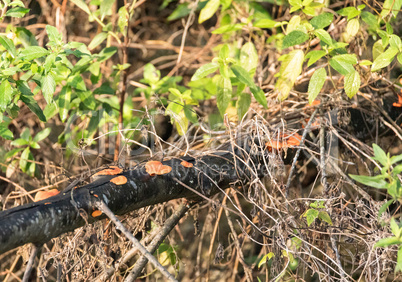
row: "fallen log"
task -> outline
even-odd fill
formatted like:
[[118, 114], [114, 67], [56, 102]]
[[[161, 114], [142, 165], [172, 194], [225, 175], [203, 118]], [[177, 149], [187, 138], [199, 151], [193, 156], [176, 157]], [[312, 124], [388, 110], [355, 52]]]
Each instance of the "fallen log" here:
[[[39, 245], [47, 242], [51, 239], [89, 223], [106, 218], [97, 208], [97, 203], [101, 200], [117, 215], [122, 215], [143, 207], [168, 201], [173, 199], [184, 198], [196, 200], [201, 196], [209, 197], [229, 187], [231, 183], [238, 181], [246, 181], [252, 174], [247, 163], [255, 161], [243, 150], [230, 148], [194, 158], [188, 157], [174, 158], [161, 162], [154, 162], [142, 163], [131, 169], [125, 170], [116, 168], [107, 170], [103, 173], [98, 173], [98, 179], [89, 184], [63, 191], [57, 195], [37, 202], [31, 203], [0, 212], [0, 254], [27, 243]], [[155, 167], [159, 171], [154, 171]]]

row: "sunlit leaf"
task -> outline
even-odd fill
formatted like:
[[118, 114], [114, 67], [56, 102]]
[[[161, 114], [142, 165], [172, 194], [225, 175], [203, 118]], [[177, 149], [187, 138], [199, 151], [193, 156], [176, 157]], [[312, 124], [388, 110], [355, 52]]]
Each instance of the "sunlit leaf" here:
[[323, 13], [315, 17], [314, 17], [310, 20], [310, 24], [316, 29], [322, 29], [328, 26], [332, 23], [334, 15], [331, 13], [326, 12], [328, 13]]
[[91, 50], [95, 48], [101, 44], [108, 36], [108, 34], [104, 32], [100, 32], [102, 33], [98, 33], [92, 40], [88, 46], [88, 49]]
[[191, 81], [195, 81], [199, 79], [203, 78], [210, 74], [215, 72], [219, 67], [220, 66], [216, 63], [209, 63], [200, 67], [194, 74], [191, 79]]
[[299, 45], [303, 43], [309, 39], [309, 38], [308, 34], [298, 30], [294, 30], [284, 37], [283, 42], [282, 49], [286, 49], [287, 48], [295, 45]]
[[327, 74], [325, 68], [318, 68], [314, 73], [311, 78], [309, 83], [308, 90], [309, 95], [308, 97], [310, 105], [316, 98], [320, 92], [326, 80], [326, 79]]
[[220, 0], [209, 0], [205, 7], [200, 11], [198, 22], [201, 23], [209, 19], [215, 14], [218, 9], [220, 4]]
[[50, 134], [51, 130], [51, 128], [45, 128], [45, 129], [37, 133], [33, 139], [34, 142], [39, 142], [46, 138]]
[[278, 93], [278, 99], [283, 100], [287, 98], [297, 78], [300, 74], [302, 70], [302, 67], [304, 59], [304, 52], [301, 50], [295, 50], [281, 57], [282, 63], [280, 69], [279, 77], [276, 84], [276, 88]]
[[399, 51], [397, 48], [393, 47], [389, 47], [386, 51], [381, 54], [374, 60], [371, 70], [373, 72], [381, 69], [389, 65], [393, 60]]
[[12, 96], [13, 90], [11, 85], [7, 79], [5, 79], [1, 81], [0, 88], [0, 111], [3, 112], [5, 111], [8, 105], [12, 100]]
[[373, 176], [355, 175], [350, 175], [352, 174], [348, 175], [354, 180], [368, 186], [380, 189], [385, 189], [387, 185], [387, 183], [382, 175]]
[[43, 77], [42, 80], [42, 92], [47, 104], [50, 104], [53, 100], [53, 95], [55, 91], [56, 85], [56, 83], [53, 74], [49, 73]]
[[232, 92], [232, 88], [230, 79], [222, 77], [221, 76], [218, 82], [217, 105], [222, 116], [225, 112], [228, 106], [231, 99]]
[[24, 60], [29, 61], [45, 56], [49, 54], [49, 51], [41, 47], [37, 46], [29, 46], [21, 51], [18, 57]]
[[14, 44], [13, 41], [6, 37], [1, 35], [0, 38], [0, 43], [11, 55], [14, 59], [16, 56], [16, 49]]
[[361, 82], [359, 73], [356, 71], [348, 73], [345, 77], [344, 84], [344, 88], [346, 93], [349, 98], [351, 98], [357, 93], [360, 88], [360, 84]]
[[246, 70], [253, 75], [254, 74], [258, 64], [258, 56], [257, 51], [253, 43], [251, 42], [246, 42], [242, 47], [240, 51], [240, 65]]
[[358, 19], [354, 18], [349, 21], [346, 28], [346, 33], [351, 37], [355, 36], [358, 32], [360, 27], [360, 24]]

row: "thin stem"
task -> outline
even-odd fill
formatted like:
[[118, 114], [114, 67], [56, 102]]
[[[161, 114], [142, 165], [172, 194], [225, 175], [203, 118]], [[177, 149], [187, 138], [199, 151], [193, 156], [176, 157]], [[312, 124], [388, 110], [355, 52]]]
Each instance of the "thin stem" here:
[[120, 230], [133, 244], [162, 274], [164, 277], [171, 281], [177, 281], [158, 261], [145, 247], [141, 245], [141, 244], [132, 234], [121, 222], [108, 207], [104, 202], [100, 200], [100, 201], [96, 203], [96, 205], [99, 209], [101, 211], [107, 215], [111, 221], [113, 221], [116, 226], [116, 228]]

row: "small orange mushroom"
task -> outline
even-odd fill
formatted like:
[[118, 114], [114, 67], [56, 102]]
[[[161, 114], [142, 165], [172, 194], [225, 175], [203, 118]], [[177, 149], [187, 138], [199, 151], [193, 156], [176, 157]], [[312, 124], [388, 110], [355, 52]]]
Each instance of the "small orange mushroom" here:
[[124, 176], [118, 176], [113, 178], [109, 181], [117, 185], [122, 185], [126, 183], [127, 183], [127, 178]]
[[145, 166], [146, 172], [152, 176], [157, 175], [162, 175], [171, 172], [172, 168], [172, 167], [165, 165], [158, 161], [148, 161]]
[[96, 173], [95, 176], [111, 175], [115, 175], [120, 174], [123, 170], [120, 168], [116, 166], [110, 166], [109, 168], [102, 170]]
[[297, 133], [292, 134], [292, 135], [284, 133], [283, 133], [281, 137], [284, 139], [282, 141], [278, 140], [271, 140], [267, 142], [266, 141], [266, 145], [270, 151], [273, 149], [279, 149], [297, 146], [299, 146], [301, 142], [302, 137]]
[[398, 95], [398, 102], [393, 103], [393, 106], [396, 107], [402, 107], [402, 93], [401, 96], [399, 93]]
[[93, 216], [91, 217], [97, 217], [101, 215], [103, 213], [99, 210], [94, 210], [96, 211], [93, 211], [91, 215]]
[[193, 167], [193, 164], [183, 160], [181, 163], [181, 165], [187, 168], [189, 168]]
[[60, 193], [61, 192], [56, 189], [51, 189], [53, 190], [45, 191], [40, 191], [36, 193], [34, 200], [34, 202], [37, 202], [48, 198], [56, 195]]
[[310, 106], [310, 108], [312, 106], [316, 106], [320, 105], [321, 101], [319, 100], [314, 100], [311, 104], [311, 106], [310, 104], [306, 107]]

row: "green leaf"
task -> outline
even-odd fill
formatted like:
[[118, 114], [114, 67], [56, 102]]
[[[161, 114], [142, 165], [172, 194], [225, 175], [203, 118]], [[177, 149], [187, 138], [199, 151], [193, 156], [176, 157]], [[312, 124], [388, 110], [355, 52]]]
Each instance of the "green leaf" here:
[[0, 88], [0, 111], [3, 112], [7, 109], [8, 104], [12, 101], [12, 97], [13, 89], [11, 85], [7, 79], [5, 79], [1, 81]]
[[307, 66], [309, 67], [310, 66], [316, 62], [324, 56], [326, 55], [326, 51], [322, 50], [312, 50], [314, 51], [310, 51], [305, 57], [305, 59], [309, 59]]
[[29, 145], [30, 145], [31, 148], [36, 149], [40, 149], [40, 146], [37, 142], [31, 141]]
[[333, 41], [329, 33], [326, 31], [322, 29], [318, 29], [314, 31], [314, 33], [320, 40], [321, 41], [325, 43], [330, 46], [334, 45], [333, 44]]
[[194, 124], [197, 124], [198, 122], [198, 117], [196, 113], [190, 106], [187, 105], [183, 107], [185, 115], [188, 120]]
[[84, 81], [80, 74], [78, 73], [72, 77], [70, 76], [68, 80], [68, 85], [69, 85], [73, 88], [77, 90], [84, 91], [88, 90], [87, 89]]
[[257, 21], [253, 24], [254, 27], [261, 28], [272, 28], [276, 26], [279, 23], [275, 21], [270, 19], [261, 19]]
[[237, 107], [237, 114], [240, 122], [242, 119], [249, 109], [251, 102], [251, 96], [247, 93], [242, 93], [239, 98], [237, 102], [236, 109]]
[[372, 65], [372, 62], [368, 60], [363, 60], [359, 62], [359, 65], [363, 66], [367, 66]]
[[397, 237], [387, 237], [389, 238], [384, 238], [379, 240], [374, 246], [375, 247], [386, 247], [391, 245], [400, 244], [402, 243]]
[[294, 15], [289, 21], [287, 25], [286, 32], [286, 34], [288, 34], [293, 31], [295, 30], [299, 30], [304, 31], [306, 30], [300, 29], [301, 28], [305, 27], [301, 25], [301, 17], [298, 15]]
[[188, 15], [191, 11], [192, 10], [188, 7], [189, 5], [189, 3], [185, 3], [177, 5], [176, 9], [173, 11], [167, 19], [169, 20], [167, 21], [172, 21], [177, 19], [182, 18]]
[[158, 70], [151, 64], [149, 63], [144, 66], [144, 81], [150, 85], [153, 85], [159, 81], [161, 75], [159, 70]]
[[33, 97], [34, 96], [30, 89], [29, 88], [26, 82], [19, 79], [16, 83], [18, 89], [21, 93], [20, 100], [26, 104], [30, 110], [36, 114], [41, 121], [46, 122], [46, 118], [43, 113], [41, 108], [39, 106], [36, 101]]
[[200, 11], [198, 22], [201, 23], [209, 19], [216, 13], [218, 9], [220, 4], [220, 0], [209, 0], [205, 7]]
[[319, 215], [319, 211], [315, 209], [308, 209], [303, 215], [303, 217], [306, 217], [307, 223], [309, 227], [315, 220], [318, 216]]
[[272, 252], [267, 253], [269, 254], [264, 255], [261, 259], [258, 264], [258, 268], [259, 268], [264, 264], [265, 264], [267, 260], [269, 260], [276, 255]]
[[388, 183], [384, 180], [384, 176], [382, 175], [373, 176], [355, 175], [349, 174], [350, 177], [354, 180], [368, 186], [380, 189], [386, 189]]
[[14, 7], [16, 8], [12, 8], [8, 10], [7, 9], [6, 16], [7, 16], [19, 18], [23, 17], [24, 15], [30, 11], [30, 9], [21, 7]]
[[217, 103], [218, 108], [222, 116], [224, 115], [227, 108], [231, 99], [232, 92], [232, 88], [230, 79], [222, 77], [220, 77], [218, 82]]
[[393, 155], [390, 159], [390, 164], [392, 165], [398, 162], [402, 161], [402, 154], [394, 156]]
[[169, 88], [169, 92], [175, 96], [179, 98], [181, 98], [183, 95], [182, 94], [178, 89], [174, 88]]
[[265, 108], [267, 108], [268, 107], [267, 102], [267, 100], [263, 91], [258, 87], [251, 87], [250, 89], [253, 95], [259, 104], [260, 104]]
[[47, 104], [50, 104], [53, 100], [53, 95], [55, 91], [56, 85], [56, 83], [53, 74], [49, 73], [43, 77], [42, 80], [42, 92]]
[[354, 7], [347, 7], [342, 9], [336, 12], [342, 16], [347, 16], [348, 20], [350, 20], [359, 15], [360, 15], [361, 11], [358, 10]]
[[375, 29], [377, 29], [378, 25], [377, 17], [371, 13], [367, 11], [362, 11], [361, 16], [362, 20], [367, 24], [368, 24], [370, 28]]
[[28, 168], [27, 166], [28, 164], [27, 160], [28, 160], [30, 152], [30, 148], [28, 147], [26, 147], [23, 151], [21, 155], [19, 164], [20, 168], [23, 172], [26, 172]]
[[43, 109], [43, 113], [46, 118], [46, 120], [48, 120], [54, 116], [58, 112], [56, 103], [54, 102], [50, 104], [47, 104], [44, 110]]
[[381, 69], [389, 65], [393, 60], [399, 51], [397, 48], [393, 47], [389, 47], [385, 52], [381, 54], [374, 60], [371, 70], [373, 72]]
[[199, 79], [203, 78], [210, 74], [215, 72], [219, 67], [220, 66], [216, 63], [209, 63], [200, 67], [194, 74], [191, 79], [191, 81], [195, 81]]
[[85, 106], [91, 110], [95, 110], [96, 106], [96, 101], [94, 97], [92, 92], [90, 91], [76, 91], [77, 94], [79, 98]]
[[392, 171], [393, 175], [395, 176], [401, 173], [402, 171], [402, 164], [398, 164], [400, 165], [395, 166]]
[[58, 100], [59, 114], [62, 121], [63, 121], [64, 123], [68, 116], [68, 112], [70, 108], [71, 92], [71, 87], [67, 86], [64, 86], [61, 91], [59, 95]]
[[19, 138], [11, 142], [11, 145], [14, 146], [25, 146], [29, 144], [29, 141], [26, 140], [22, 138]]
[[111, 12], [112, 7], [115, 1], [116, 0], [104, 0], [100, 1], [100, 8], [101, 20], [102, 22], [105, 16], [106, 15]]
[[310, 20], [310, 24], [316, 29], [322, 29], [328, 26], [332, 23], [334, 15], [331, 13], [323, 13], [319, 15], [315, 17], [314, 17]]
[[124, 32], [125, 29], [128, 25], [128, 18], [129, 16], [127, 10], [125, 6], [124, 6], [120, 8], [118, 12], [119, 17], [118, 20], [118, 25], [121, 32]]
[[16, 49], [14, 44], [12, 40], [11, 40], [5, 36], [0, 36], [0, 44], [10, 53], [13, 58], [15, 58], [17, 53], [16, 54]]
[[12, 7], [25, 7], [24, 3], [22, 1], [18, 0], [13, 0], [10, 4], [10, 1], [8, 0], [9, 1], [4, 1], [2, 2], [9, 3], [8, 5]]
[[400, 238], [401, 232], [401, 231], [395, 219], [392, 217], [390, 221], [390, 225], [392, 233], [398, 238]]
[[240, 51], [240, 58], [239, 58], [241, 66], [252, 75], [254, 75], [256, 69], [258, 64], [258, 55], [255, 47], [253, 43], [251, 42], [246, 42], [242, 47]]
[[372, 52], [373, 56], [373, 60], [376, 60], [377, 57], [384, 52], [384, 46], [383, 48], [382, 40], [380, 40], [376, 41], [373, 45]]
[[33, 97], [33, 95], [26, 95], [22, 94], [20, 97], [20, 100], [26, 104], [30, 110], [36, 114], [41, 121], [46, 122], [46, 118], [43, 113], [42, 109], [41, 109], [36, 101]]
[[377, 144], [373, 143], [372, 145], [374, 153], [374, 155], [373, 159], [378, 161], [384, 166], [388, 166], [388, 158], [386, 154]]
[[280, 60], [283, 61], [280, 68], [279, 77], [276, 84], [276, 88], [278, 93], [278, 99], [283, 100], [287, 98], [297, 78], [300, 74], [302, 70], [302, 67], [304, 59], [304, 52], [301, 50], [295, 50], [285, 55], [281, 56]]
[[402, 4], [402, 1], [400, 0], [385, 0], [383, 6], [381, 13], [381, 17], [384, 18], [392, 11], [393, 16], [396, 17], [396, 16], [401, 8]]
[[225, 60], [229, 58], [229, 46], [226, 44], [224, 44], [221, 48], [219, 52], [219, 57], [221, 60]]
[[376, 31], [379, 36], [380, 36], [382, 40], [382, 44], [384, 48], [388, 45], [389, 41], [389, 34], [386, 32], [382, 30], [378, 29]]
[[24, 149], [25, 148], [15, 148], [11, 150], [6, 153], [5, 158], [7, 160], [12, 157], [13, 157], [18, 153]]
[[291, 5], [290, 13], [291, 13], [300, 9], [303, 7], [302, 2], [301, 0], [289, 0], [289, 4]]
[[391, 47], [394, 47], [399, 49], [400, 51], [402, 48], [402, 42], [399, 36], [395, 35], [396, 34], [391, 34], [390, 37], [389, 43]]
[[45, 129], [37, 133], [33, 139], [34, 142], [39, 142], [46, 138], [50, 134], [51, 130], [51, 128], [45, 128]]
[[50, 41], [57, 42], [55, 43], [60, 43], [62, 40], [62, 35], [58, 32], [57, 28], [49, 25], [46, 25], [46, 30]]
[[97, 62], [101, 62], [105, 61], [114, 55], [117, 51], [117, 47], [105, 47], [99, 54], [99, 60], [98, 58]]
[[225, 25], [218, 28], [211, 32], [213, 34], [223, 34], [232, 32], [240, 30], [246, 25], [242, 23], [237, 23], [239, 24], [233, 24], [235, 25], [229, 24]]
[[283, 40], [282, 49], [286, 49], [287, 48], [295, 45], [299, 45], [303, 43], [309, 39], [309, 38], [308, 34], [298, 30], [294, 30], [287, 34]]
[[349, 21], [346, 28], [346, 33], [351, 37], [355, 36], [358, 32], [360, 27], [360, 24], [358, 19], [354, 18]]
[[0, 137], [1, 137], [8, 140], [13, 140], [14, 138], [13, 134], [8, 128], [8, 124], [5, 123], [5, 122], [1, 122], [3, 123], [0, 123]]
[[248, 72], [242, 67], [238, 65], [233, 65], [232, 64], [231, 69], [234, 74], [239, 80], [240, 82], [245, 84], [251, 88], [256, 86], [252, 78]]
[[393, 200], [389, 200], [380, 207], [378, 214], [378, 218], [379, 220], [381, 216], [387, 209], [393, 202], [394, 204], [394, 200], [392, 199]]
[[95, 48], [101, 44], [108, 36], [108, 33], [104, 32], [100, 32], [102, 33], [98, 33], [92, 40], [88, 46], [88, 49], [91, 50]]
[[308, 97], [310, 105], [314, 100], [315, 100], [325, 83], [327, 74], [325, 68], [318, 68], [314, 73], [311, 78], [309, 83], [308, 90], [309, 95]]
[[348, 73], [345, 77], [344, 84], [344, 88], [346, 93], [349, 98], [351, 98], [357, 93], [360, 88], [361, 81], [360, 80], [360, 76], [358, 72], [356, 71]]
[[397, 263], [395, 269], [395, 273], [399, 271], [400, 272], [402, 272], [402, 246], [400, 246], [398, 250], [397, 257]]
[[320, 211], [318, 215], [318, 218], [323, 221], [329, 224], [329, 225], [333, 225], [332, 221], [330, 217], [327, 212], [321, 211]]
[[87, 4], [82, 0], [71, 0], [71, 2], [72, 2], [85, 12], [89, 15], [91, 15], [91, 12]]
[[20, 58], [24, 60], [29, 61], [45, 56], [49, 54], [50, 52], [47, 50], [41, 47], [37, 46], [29, 46], [21, 51], [19, 57]]
[[356, 55], [346, 54], [342, 54], [344, 55], [337, 55], [331, 58], [330, 61], [330, 65], [337, 71], [343, 75], [346, 75], [351, 72], [355, 71], [353, 64], [357, 64], [357, 62]]

